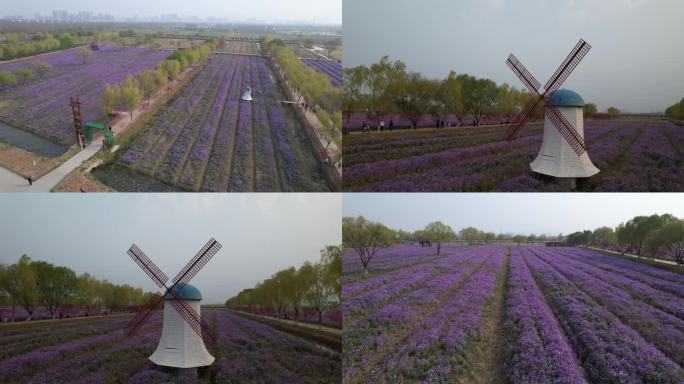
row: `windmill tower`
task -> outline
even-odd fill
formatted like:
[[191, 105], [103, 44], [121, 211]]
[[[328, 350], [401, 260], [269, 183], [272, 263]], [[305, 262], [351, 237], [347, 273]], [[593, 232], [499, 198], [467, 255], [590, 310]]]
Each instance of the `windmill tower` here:
[[583, 112], [584, 102], [580, 95], [567, 89], [559, 89], [562, 84], [569, 76], [592, 46], [581, 39], [542, 89], [540, 84], [512, 53], [506, 63], [522, 81], [529, 91], [537, 96], [531, 99], [511, 125], [506, 135], [509, 141], [513, 139], [531, 117], [534, 110], [539, 103], [544, 101], [544, 108], [545, 120], [542, 146], [536, 159], [529, 165], [534, 172], [559, 178], [567, 178], [574, 184], [575, 178], [586, 178], [594, 175], [600, 171], [591, 161], [588, 155], [584, 137]]
[[181, 287], [176, 286], [173, 288], [175, 295], [170, 292], [164, 295], [164, 308], [162, 334], [156, 350], [148, 359], [158, 365], [181, 368], [192, 368], [210, 365], [216, 360], [207, 350], [202, 339], [194, 329], [189, 325], [178, 311], [170, 304], [166, 304], [171, 300], [184, 300], [200, 317], [200, 302], [202, 298], [200, 291], [189, 283]]
[[247, 87], [241, 98], [241, 100], [246, 101], [251, 101], [253, 100], [252, 96], [251, 87]]
[[157, 349], [149, 358], [156, 364], [183, 369], [189, 369], [212, 364], [215, 360], [206, 349], [203, 339], [215, 340], [216, 338], [211, 329], [202, 319], [200, 315], [200, 302], [202, 298], [200, 291], [188, 283], [197, 273], [222, 247], [215, 239], [211, 238], [173, 279], [171, 285], [167, 286], [168, 277], [133, 243], [127, 253], [155, 283], [158, 287], [166, 289], [164, 294], [156, 293], [151, 297], [144, 309], [137, 314], [127, 325], [125, 330], [127, 335], [131, 335], [140, 328], [143, 323], [150, 318], [160, 304], [164, 300], [164, 317], [161, 337]]
[[[545, 118], [542, 147], [536, 158], [530, 165], [531, 169], [535, 172], [560, 178], [586, 178], [596, 174], [600, 171], [591, 161], [586, 150], [579, 156], [560, 133], [555, 124], [548, 114]], [[580, 138], [584, 140], [583, 108], [585, 103], [580, 95], [570, 90], [560, 89], [551, 93], [545, 103], [545, 107], [555, 107], [574, 128]]]

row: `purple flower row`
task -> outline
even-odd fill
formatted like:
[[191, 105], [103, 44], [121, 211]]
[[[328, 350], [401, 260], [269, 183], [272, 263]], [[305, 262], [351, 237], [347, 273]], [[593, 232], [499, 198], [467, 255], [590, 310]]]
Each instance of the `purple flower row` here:
[[342, 82], [342, 65], [336, 61], [328, 60], [318, 60], [302, 59], [302, 62], [309, 67], [314, 69], [319, 72], [327, 76], [331, 83], [333, 87], [341, 86]]

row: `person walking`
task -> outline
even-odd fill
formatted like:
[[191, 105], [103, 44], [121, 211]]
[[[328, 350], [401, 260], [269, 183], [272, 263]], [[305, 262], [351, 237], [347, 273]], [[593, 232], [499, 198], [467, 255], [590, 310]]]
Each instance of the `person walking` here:
[[30, 186], [32, 186], [32, 182], [33, 182], [32, 178], [30, 175], [26, 178]]
[[378, 126], [378, 132], [382, 131], [383, 129], [384, 131], [384, 120], [381, 120]]
[[390, 119], [389, 124], [389, 131], [392, 131], [394, 126], [394, 124], [393, 119]]

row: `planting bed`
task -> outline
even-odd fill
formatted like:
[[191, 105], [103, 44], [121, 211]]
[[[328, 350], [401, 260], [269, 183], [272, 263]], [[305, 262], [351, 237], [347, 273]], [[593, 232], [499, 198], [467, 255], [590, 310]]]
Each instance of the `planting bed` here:
[[[127, 147], [121, 150], [117, 162], [97, 172], [98, 177], [116, 190], [127, 191], [167, 189], [153, 186], [147, 180], [151, 178], [171, 187], [191, 191], [326, 191], [330, 189], [323, 175], [322, 165], [316, 156], [315, 149], [292, 110], [279, 104], [285, 97], [272, 75], [265, 60], [261, 57], [217, 54], [157, 115]], [[252, 87], [253, 102], [244, 101], [240, 98], [247, 87]], [[130, 182], [141, 178], [140, 182]]]
[[[455, 382], [501, 370], [495, 380], [511, 383], [680, 383], [684, 378], [684, 302], [680, 292], [672, 288], [684, 286], [684, 275], [659, 270], [649, 266], [576, 248], [517, 247], [484, 246], [480, 247], [454, 247], [438, 257], [424, 249], [402, 246], [385, 252], [395, 259], [411, 259], [407, 263], [395, 262], [397, 267], [345, 285], [343, 289], [344, 342], [343, 373], [346, 382]], [[504, 368], [491, 366], [493, 360], [482, 360], [482, 351], [499, 354]], [[345, 256], [345, 274], [359, 274], [349, 268], [355, 256], [348, 252]]]
[[[529, 164], [537, 155], [542, 143], [542, 126], [538, 124], [526, 128], [520, 136], [510, 143], [503, 139], [505, 127], [478, 127], [407, 131], [382, 134], [357, 134], [345, 137], [343, 149], [344, 163], [344, 189], [350, 191], [570, 191], [570, 184], [542, 178], [530, 171]], [[585, 128], [589, 156], [601, 172], [579, 184], [579, 189], [585, 191], [684, 191], [684, 128], [665, 121], [646, 120], [642, 121], [586, 121]]]
[[16, 86], [0, 87], [0, 120], [12, 126], [32, 133], [60, 144], [70, 144], [75, 142], [72, 111], [69, 105], [69, 97], [79, 97], [81, 102], [81, 111], [84, 121], [96, 120], [101, 122], [105, 117], [100, 98], [105, 84], [117, 84], [125, 80], [128, 75], [155, 68], [157, 64], [169, 56], [170, 51], [153, 50], [145, 48], [127, 48], [123, 51], [116, 47], [102, 45], [85, 64], [78, 54], [78, 50], [70, 50], [5, 64], [0, 64], [0, 70], [15, 72], [22, 68], [31, 68], [31, 63], [36, 61], [48, 63], [52, 66], [42, 78], [37, 76], [32, 80]]

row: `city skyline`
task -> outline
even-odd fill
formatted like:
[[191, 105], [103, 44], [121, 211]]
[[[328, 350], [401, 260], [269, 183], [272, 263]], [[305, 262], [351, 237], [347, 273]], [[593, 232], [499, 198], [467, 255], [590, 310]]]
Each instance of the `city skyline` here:
[[[233, 0], [223, 2], [218, 5], [209, 0], [198, 0], [191, 4], [178, 0], [165, 1], [163, 9], [151, 2], [139, 2], [124, 0], [115, 8], [107, 5], [95, 5], [91, 2], [84, 2], [80, 0], [71, 0], [63, 1], [57, 6], [37, 0], [30, 0], [19, 3], [0, 0], [0, 18], [45, 21], [61, 20], [66, 21], [147, 21], [170, 22], [211, 22], [261, 24], [304, 25], [327, 25], [332, 26], [341, 25], [341, 0], [328, 0], [321, 2], [309, 0], [295, 0], [286, 7], [282, 3], [271, 0], [257, 0], [235, 7], [238, 3]], [[70, 18], [66, 20], [55, 17], [54, 12], [65, 12], [69, 15], [96, 16], [94, 20]]]

